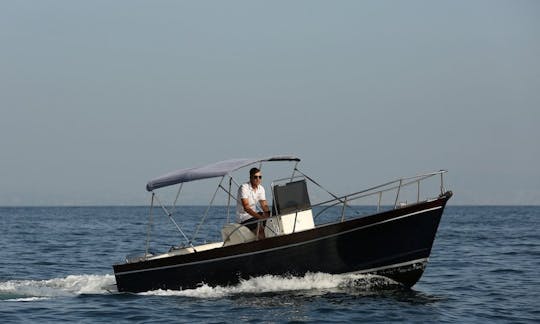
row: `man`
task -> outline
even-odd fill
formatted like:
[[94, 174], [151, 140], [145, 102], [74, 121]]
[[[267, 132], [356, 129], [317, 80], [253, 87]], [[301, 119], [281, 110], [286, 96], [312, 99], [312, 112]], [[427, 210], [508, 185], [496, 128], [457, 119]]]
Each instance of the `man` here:
[[250, 171], [250, 181], [241, 185], [238, 190], [237, 201], [237, 222], [247, 227], [257, 235], [259, 239], [264, 238], [264, 222], [257, 223], [256, 220], [268, 218], [270, 215], [268, 205], [266, 200], [264, 187], [261, 185], [262, 181], [262, 176], [261, 171], [257, 168], [252, 168]]

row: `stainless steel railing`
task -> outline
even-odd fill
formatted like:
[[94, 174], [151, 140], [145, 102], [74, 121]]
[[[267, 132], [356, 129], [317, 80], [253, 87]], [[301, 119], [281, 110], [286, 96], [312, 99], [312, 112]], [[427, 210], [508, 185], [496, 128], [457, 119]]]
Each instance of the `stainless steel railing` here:
[[[435, 197], [428, 197], [426, 193], [426, 198], [422, 198], [421, 193], [421, 184], [432, 178], [439, 176], [439, 194], [443, 195], [446, 191], [444, 187], [444, 174], [448, 172], [445, 170], [427, 173], [414, 176], [401, 178], [394, 180], [360, 191], [342, 196], [338, 196], [321, 187], [334, 198], [332, 199], [310, 205], [313, 207], [318, 207], [322, 208], [314, 215], [314, 219], [329, 209], [341, 205], [341, 211], [339, 218], [341, 222], [346, 221], [345, 212], [349, 209], [353, 210], [357, 216], [362, 216], [350, 205], [354, 202], [368, 197], [376, 197], [377, 203], [376, 212], [380, 212], [382, 207], [383, 195], [394, 192], [396, 196], [391, 196], [393, 202], [389, 207], [393, 209], [401, 207], [399, 203], [400, 197], [404, 192], [404, 188], [416, 186], [415, 191], [416, 195], [415, 203], [419, 203]], [[320, 186], [318, 183], [306, 175], [302, 173], [302, 176], [293, 176], [292, 178], [276, 179], [272, 184], [272, 188], [276, 182], [283, 181], [291, 181], [296, 178], [303, 178], [308, 180], [318, 186]], [[257, 219], [249, 223], [257, 223], [259, 227], [264, 220]], [[271, 216], [276, 218], [276, 215]]]
[[440, 176], [440, 182], [439, 187], [441, 195], [445, 193], [444, 183], [444, 179], [443, 175], [448, 172], [445, 170], [440, 170], [440, 171], [422, 174], [410, 177], [401, 178], [379, 185], [357, 192], [338, 197], [325, 201], [312, 205], [312, 207], [318, 206], [325, 207], [314, 216], [316, 218], [325, 211], [330, 208], [342, 204], [341, 221], [345, 221], [345, 210], [351, 202], [371, 196], [377, 196], [377, 212], [381, 211], [381, 205], [383, 194], [396, 191], [393, 205], [393, 209], [398, 208], [398, 203], [400, 198], [400, 194], [403, 188], [416, 185], [416, 203], [421, 202], [421, 183], [433, 177]]

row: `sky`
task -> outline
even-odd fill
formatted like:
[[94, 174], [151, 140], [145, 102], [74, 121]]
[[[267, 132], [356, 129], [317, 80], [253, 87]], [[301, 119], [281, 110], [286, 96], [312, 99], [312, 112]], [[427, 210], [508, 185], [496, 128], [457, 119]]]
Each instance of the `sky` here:
[[[146, 181], [170, 171], [232, 158], [257, 157], [289, 153], [302, 157], [301, 168], [338, 194], [359, 190], [399, 177], [446, 168], [445, 186], [454, 192], [451, 205], [540, 205], [540, 1], [415, 1], [0, 1], [0, 206], [73, 205], [147, 205]], [[194, 205], [206, 201], [188, 201]]]

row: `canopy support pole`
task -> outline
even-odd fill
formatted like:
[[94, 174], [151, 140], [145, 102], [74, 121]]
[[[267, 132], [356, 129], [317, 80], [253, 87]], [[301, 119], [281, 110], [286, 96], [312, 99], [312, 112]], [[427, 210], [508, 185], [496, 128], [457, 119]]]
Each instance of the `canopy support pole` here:
[[230, 223], [230, 207], [231, 195], [232, 177], [230, 177], [229, 180], [228, 196], [227, 209], [227, 223]]
[[297, 170], [297, 166], [299, 162], [300, 161], [297, 161], [294, 166], [290, 181], [291, 182], [293, 181], [295, 174]]
[[193, 242], [201, 227], [203, 223], [204, 223], [209, 211], [212, 206], [218, 192], [221, 187], [222, 189], [222, 183], [225, 177], [226, 176], [222, 176], [222, 177], [219, 184], [215, 191], [209, 204], [201, 221], [197, 227], [195, 232], [193, 235], [191, 242]]
[[184, 183], [181, 183], [178, 190], [176, 197], [173, 204], [171, 212], [170, 212], [171, 214], [174, 213], [175, 209], [176, 209], [176, 205], [180, 194]]
[[192, 243], [185, 234], [180, 227], [173, 218], [172, 215], [161, 202], [156, 194], [155, 198], [156, 200], [160, 205], [161, 207], [169, 218], [170, 220], [176, 227], [188, 243], [191, 247], [193, 247]]
[[156, 193], [152, 192], [151, 203], [150, 209], [149, 222], [147, 231], [147, 235], [145, 252], [144, 259], [146, 259], [148, 255], [149, 249], [150, 234], [153, 221], [153, 212], [154, 198], [155, 194]]

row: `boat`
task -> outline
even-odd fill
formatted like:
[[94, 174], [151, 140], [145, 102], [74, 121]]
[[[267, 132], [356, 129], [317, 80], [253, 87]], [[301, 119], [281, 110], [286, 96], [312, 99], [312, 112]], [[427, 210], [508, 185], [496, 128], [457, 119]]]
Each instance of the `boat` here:
[[[141, 292], [153, 290], [179, 290], [192, 289], [202, 285], [217, 286], [235, 285], [242, 280], [267, 275], [290, 276], [302, 276], [308, 273], [346, 274], [354, 273], [384, 276], [406, 287], [412, 287], [421, 277], [427, 265], [442, 214], [453, 192], [445, 190], [443, 176], [447, 171], [443, 170], [401, 178], [345, 195], [335, 195], [298, 167], [301, 158], [287, 155], [262, 158], [232, 159], [197, 167], [175, 171], [149, 181], [145, 187], [151, 196], [150, 209], [150, 222], [155, 208], [161, 208], [177, 229], [183, 243], [159, 254], [149, 250], [150, 230], [147, 235], [145, 251], [139, 255], [126, 257], [124, 261], [113, 266], [118, 292]], [[275, 178], [266, 197], [271, 207], [271, 217], [256, 225], [264, 227], [264, 238], [260, 238], [245, 226], [231, 221], [231, 205], [236, 205], [236, 193], [239, 183], [234, 177], [247, 175], [239, 172], [255, 165], [264, 172], [269, 164], [292, 165], [292, 175], [290, 168], [285, 176]], [[205, 179], [215, 180], [219, 183], [191, 238], [174, 217], [179, 208], [176, 204], [185, 184]], [[196, 239], [219, 192], [223, 194], [227, 203], [222, 222], [211, 228], [221, 228], [221, 240], [207, 242]], [[173, 204], [164, 204], [157, 193], [163, 190], [179, 187]], [[314, 190], [329, 197], [313, 203], [309, 193]], [[373, 202], [367, 214], [358, 211], [366, 199]], [[431, 187], [423, 183], [436, 181], [433, 191], [425, 194], [420, 190]], [[406, 191], [409, 195], [412, 189], [412, 199], [402, 201]]]

